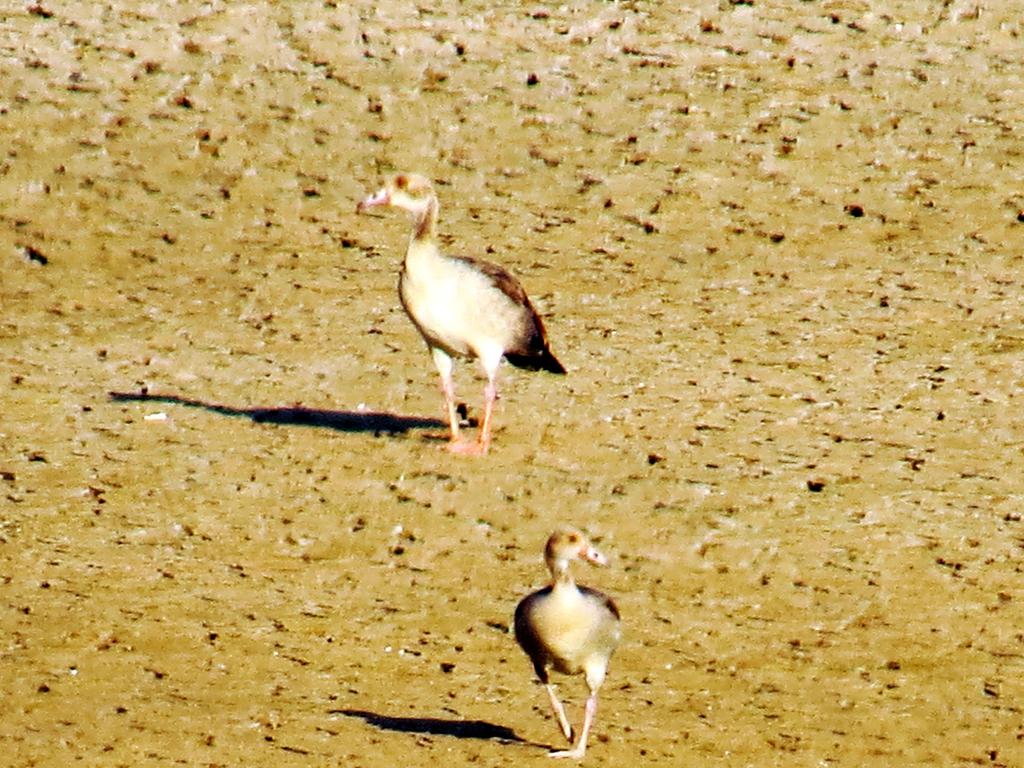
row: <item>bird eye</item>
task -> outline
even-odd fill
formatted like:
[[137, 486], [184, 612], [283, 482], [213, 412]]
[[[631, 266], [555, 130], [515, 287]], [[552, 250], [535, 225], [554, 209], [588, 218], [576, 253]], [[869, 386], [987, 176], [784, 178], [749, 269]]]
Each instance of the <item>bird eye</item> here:
[[569, 542], [573, 544], [577, 544], [580, 540], [579, 536], [576, 534], [570, 534], [569, 538]]
[[403, 175], [400, 175], [395, 178], [395, 186], [399, 189], [404, 189], [408, 186], [408, 181], [407, 177]]

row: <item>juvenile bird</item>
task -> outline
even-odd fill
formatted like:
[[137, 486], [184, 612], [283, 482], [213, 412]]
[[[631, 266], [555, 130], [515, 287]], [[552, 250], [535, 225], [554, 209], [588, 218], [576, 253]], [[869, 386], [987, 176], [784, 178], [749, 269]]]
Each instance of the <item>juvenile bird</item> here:
[[[607, 561], [590, 543], [584, 534], [573, 528], [557, 529], [547, 541], [544, 556], [552, 578], [551, 584], [527, 596], [517, 606], [514, 619], [515, 638], [530, 659], [537, 676], [546, 688], [552, 709], [565, 737], [573, 746], [568, 750], [552, 752], [551, 756], [579, 759], [584, 756], [590, 731], [596, 714], [598, 691], [605, 678], [609, 661], [621, 638], [621, 624], [619, 610], [609, 596], [588, 587], [576, 585], [569, 569], [571, 561], [579, 559], [598, 565], [605, 565]], [[549, 668], [564, 674], [584, 674], [589, 692], [582, 727], [577, 739], [573, 742], [573, 732], [562, 705], [549, 678]]]

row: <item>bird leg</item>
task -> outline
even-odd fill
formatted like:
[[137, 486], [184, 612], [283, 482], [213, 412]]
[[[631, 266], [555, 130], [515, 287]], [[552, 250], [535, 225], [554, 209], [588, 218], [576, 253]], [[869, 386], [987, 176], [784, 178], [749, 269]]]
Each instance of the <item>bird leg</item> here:
[[494, 406], [497, 396], [497, 391], [494, 382], [490, 380], [485, 387], [484, 400], [484, 416], [480, 429], [477, 443], [469, 443], [461, 442], [455, 437], [449, 445], [449, 451], [465, 455], [483, 455], [488, 453], [491, 440], [491, 423]]
[[497, 389], [493, 379], [489, 379], [485, 387], [484, 418], [479, 434], [478, 441], [484, 453], [488, 451], [491, 440], [491, 432], [492, 418], [495, 402], [497, 398]]
[[566, 739], [572, 744], [573, 739], [573, 735], [571, 726], [568, 721], [563, 705], [558, 698], [553, 685], [547, 684], [545, 687], [548, 694], [552, 709], [559, 723], [561, 729]]
[[442, 389], [445, 400], [446, 408], [450, 429], [450, 442], [454, 444], [459, 442], [459, 420], [456, 409], [454, 389], [453, 383], [450, 375], [446, 377], [442, 375]]
[[558, 751], [549, 753], [549, 757], [577, 759], [581, 759], [585, 756], [587, 742], [590, 730], [596, 713], [597, 705], [597, 697], [596, 693], [592, 693], [586, 700], [584, 722], [579, 737], [574, 747], [570, 750]]
[[453, 363], [451, 357], [441, 349], [432, 346], [431, 350], [432, 356], [441, 379], [441, 386], [444, 397], [450, 429], [449, 439], [451, 447], [459, 444], [459, 421], [456, 409], [453, 375]]

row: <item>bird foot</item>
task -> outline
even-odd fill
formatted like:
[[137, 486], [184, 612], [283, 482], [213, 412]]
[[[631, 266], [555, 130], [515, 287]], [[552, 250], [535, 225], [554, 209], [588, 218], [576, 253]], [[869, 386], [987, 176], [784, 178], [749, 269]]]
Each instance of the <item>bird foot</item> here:
[[548, 756], [554, 758], [564, 758], [580, 760], [584, 757], [586, 749], [578, 747], [570, 750], [553, 751], [548, 753]]
[[461, 455], [473, 455], [475, 456], [487, 454], [489, 448], [488, 444], [480, 442], [467, 442], [456, 440], [448, 443], [447, 448], [450, 452]]

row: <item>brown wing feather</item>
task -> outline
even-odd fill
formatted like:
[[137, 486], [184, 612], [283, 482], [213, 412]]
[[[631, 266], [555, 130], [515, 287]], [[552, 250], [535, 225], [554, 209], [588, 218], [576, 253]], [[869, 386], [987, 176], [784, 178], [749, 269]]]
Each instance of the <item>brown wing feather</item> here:
[[517, 304], [529, 306], [530, 302], [525, 290], [515, 276], [499, 265], [483, 260], [467, 256], [451, 256], [451, 258], [464, 262], [488, 277], [494, 285], [502, 291], [512, 301]]
[[466, 256], [452, 257], [470, 265], [489, 279], [491, 283], [514, 303], [522, 308], [521, 319], [521, 326], [516, 345], [505, 351], [505, 357], [512, 365], [529, 370], [544, 370], [558, 374], [565, 374], [566, 370], [554, 356], [550, 349], [542, 319], [533, 306], [524, 288], [514, 275], [500, 265]]
[[601, 603], [605, 609], [619, 621], [621, 618], [618, 607], [610, 597], [604, 593], [592, 588], [585, 586], [578, 586], [580, 592], [592, 598], [596, 601]]

